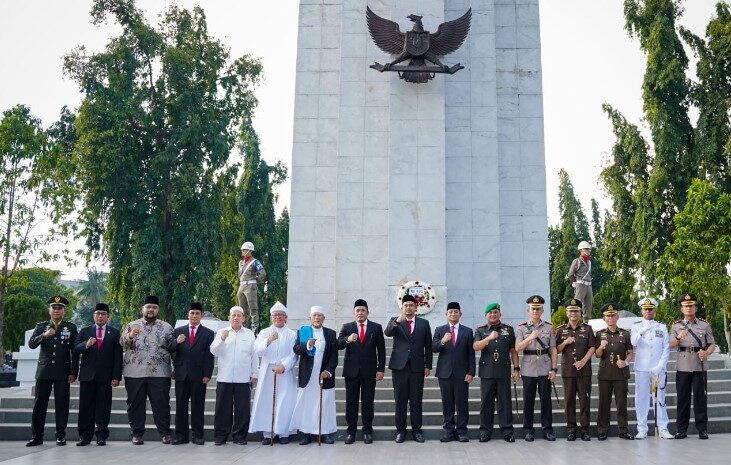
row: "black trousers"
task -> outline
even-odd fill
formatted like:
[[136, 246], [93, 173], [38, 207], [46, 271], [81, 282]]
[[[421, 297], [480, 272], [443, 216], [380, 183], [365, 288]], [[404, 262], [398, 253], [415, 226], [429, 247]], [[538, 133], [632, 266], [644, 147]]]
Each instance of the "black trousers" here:
[[691, 394], [692, 396], [696, 429], [699, 431], [707, 431], [708, 416], [707, 413], [707, 397], [704, 372], [699, 371], [695, 372], [676, 372], [677, 404], [677, 419], [676, 423], [678, 432], [687, 432], [690, 418]]
[[365, 374], [361, 371], [358, 377], [345, 378], [346, 402], [346, 408], [345, 417], [347, 425], [347, 434], [355, 434], [357, 430], [359, 402], [360, 404], [362, 423], [362, 430], [364, 434], [372, 434], [373, 429], [372, 426], [374, 415], [374, 402], [376, 382], [375, 377], [375, 373], [371, 374], [369, 373]]
[[232, 383], [218, 382], [216, 389], [216, 398], [214, 422], [214, 440], [218, 442], [226, 442], [230, 434], [231, 434], [234, 441], [242, 441], [246, 440], [250, 421], [250, 407], [251, 389], [249, 383]]
[[410, 411], [412, 432], [421, 432], [422, 426], [422, 406], [424, 379], [424, 375], [423, 371], [417, 372], [412, 372], [408, 363], [404, 370], [392, 370], [395, 405], [395, 418], [396, 428], [398, 432], [406, 432], [407, 403]]
[[562, 377], [565, 400], [565, 410], [567, 425], [567, 433], [576, 433], [577, 428], [576, 417], [576, 398], [578, 393], [580, 412], [581, 432], [588, 432], [590, 424], [590, 407], [591, 385], [591, 376], [582, 376], [580, 377]]
[[599, 403], [597, 419], [597, 429], [600, 434], [606, 434], [609, 428], [612, 393], [614, 393], [615, 401], [617, 412], [617, 421], [620, 433], [628, 433], [628, 427], [627, 405], [628, 387], [628, 380], [599, 380]]
[[540, 400], [541, 424], [543, 430], [552, 430], [552, 413], [551, 384], [547, 376], [543, 376], [533, 377], [523, 376], [523, 413], [524, 419], [523, 426], [526, 431], [534, 432], [534, 404], [537, 389]]
[[80, 383], [79, 397], [78, 432], [80, 439], [90, 441], [95, 434], [97, 441], [107, 439], [109, 435], [108, 427], [110, 419], [112, 403], [112, 390], [111, 381], [95, 382], [97, 381], [84, 381]]
[[185, 441], [189, 439], [188, 407], [190, 401], [190, 422], [193, 438], [204, 439], [204, 417], [206, 390], [206, 384], [202, 383], [201, 379], [192, 380], [189, 378], [182, 380], [176, 380], [175, 384], [176, 406], [175, 433], [177, 438]]
[[494, 424], [495, 403], [497, 399], [497, 405], [498, 423], [503, 436], [514, 432], [510, 391], [510, 378], [480, 378], [480, 392], [481, 396], [480, 411], [480, 433], [492, 436]]
[[67, 379], [63, 380], [45, 380], [41, 379], [36, 380], [34, 405], [32, 415], [32, 437], [43, 439], [46, 416], [51, 390], [53, 390], [54, 397], [56, 428], [55, 434], [56, 438], [64, 438], [69, 416], [70, 385]]
[[142, 437], [145, 431], [146, 409], [146, 400], [149, 399], [153, 414], [154, 422], [161, 437], [171, 434], [170, 427], [170, 394], [171, 380], [167, 377], [151, 377], [139, 378], [125, 377], [125, 386], [127, 393], [127, 413], [133, 435]]
[[[469, 384], [462, 378], [457, 378], [453, 376], [449, 378], [438, 378], [442, 403], [443, 423], [443, 434], [452, 436], [455, 432], [459, 435], [466, 435], [469, 416], [468, 395]], [[455, 411], [456, 413], [456, 423], [455, 420]]]

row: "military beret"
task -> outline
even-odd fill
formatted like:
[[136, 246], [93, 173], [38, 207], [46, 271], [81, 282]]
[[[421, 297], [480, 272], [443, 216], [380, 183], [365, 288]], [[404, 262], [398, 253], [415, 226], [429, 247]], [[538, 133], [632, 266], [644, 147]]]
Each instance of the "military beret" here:
[[361, 306], [366, 307], [364, 308], [368, 309], [368, 305], [366, 300], [362, 299], [357, 299], [354, 304], [354, 308]]
[[601, 311], [604, 316], [614, 315], [618, 313], [618, 308], [617, 304], [611, 303], [606, 303], [608, 304], [604, 304], [601, 308]]
[[492, 310], [496, 310], [500, 311], [500, 304], [495, 302], [496, 303], [491, 303], [486, 306], [484, 313], [486, 314], [492, 311]]
[[95, 312], [97, 311], [101, 311], [109, 313], [109, 308], [108, 304], [104, 303], [97, 303], [95, 307]]
[[691, 305], [695, 305], [697, 302], [697, 297], [695, 294], [689, 293], [685, 293], [680, 297], [679, 302], [682, 306], [682, 304]]
[[55, 295], [47, 300], [48, 305], [59, 305], [64, 307], [68, 305], [69, 301], [64, 297], [59, 295]]
[[146, 297], [144, 301], [144, 305], [151, 304], [158, 305], [159, 307], [159, 300], [157, 296], [151, 295], [146, 296]]
[[459, 302], [449, 302], [447, 306], [447, 310], [454, 309], [460, 310], [461, 312], [461, 308]]
[[198, 310], [202, 312], [203, 308], [201, 303], [197, 302], [194, 302], [190, 304], [189, 310]]
[[406, 302], [414, 302], [415, 304], [415, 299], [412, 295], [408, 294], [407, 294], [403, 296], [402, 300], [402, 304]]
[[532, 295], [525, 301], [531, 306], [541, 306], [545, 303], [545, 299], [542, 296], [538, 295]]
[[656, 308], [658, 303], [657, 302], [654, 298], [647, 297], [642, 299], [638, 302], [638, 306], [639, 306], [643, 309], [649, 309]]
[[568, 312], [568, 310], [580, 310], [582, 307], [582, 303], [579, 299], [573, 298], [569, 300], [564, 304], [564, 306]]

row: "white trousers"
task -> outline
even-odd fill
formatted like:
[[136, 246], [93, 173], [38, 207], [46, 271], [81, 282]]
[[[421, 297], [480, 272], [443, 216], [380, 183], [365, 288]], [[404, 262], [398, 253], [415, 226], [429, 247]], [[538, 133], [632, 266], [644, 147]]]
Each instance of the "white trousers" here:
[[[650, 371], [635, 371], [635, 408], [637, 420], [637, 426], [638, 432], [648, 433], [648, 414], [649, 410], [654, 409], [654, 403], [653, 394], [651, 393], [652, 377]], [[659, 429], [667, 429], [669, 421], [667, 411], [665, 398], [667, 378], [667, 373], [664, 371], [659, 374], [659, 385], [657, 393], [658, 404], [657, 407], [657, 422]]]

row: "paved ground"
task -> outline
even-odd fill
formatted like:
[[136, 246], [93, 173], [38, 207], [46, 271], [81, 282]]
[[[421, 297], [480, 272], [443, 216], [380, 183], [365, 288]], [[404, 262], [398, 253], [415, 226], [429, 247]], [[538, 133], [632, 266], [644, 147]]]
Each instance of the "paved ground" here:
[[680, 441], [649, 439], [631, 442], [614, 438], [601, 443], [594, 438], [589, 444], [580, 441], [569, 443], [560, 439], [553, 443], [537, 440], [533, 444], [521, 441], [511, 444], [500, 441], [441, 444], [437, 441], [427, 441], [424, 445], [408, 441], [402, 445], [388, 441], [378, 441], [371, 445], [360, 443], [349, 445], [339, 442], [334, 445], [318, 445], [300, 446], [295, 443], [267, 447], [251, 443], [246, 446], [227, 445], [218, 447], [209, 442], [203, 446], [187, 445], [177, 446], [163, 445], [158, 442], [147, 442], [142, 446], [134, 446], [126, 442], [110, 442], [106, 447], [90, 446], [80, 448], [71, 443], [64, 447], [57, 447], [51, 442], [36, 448], [25, 448], [22, 442], [0, 442], [0, 461], [21, 465], [85, 463], [97, 465], [117, 465], [124, 463], [192, 464], [197, 463], [274, 463], [278, 465], [300, 465], [310, 463], [334, 463], [340, 465], [371, 464], [408, 465], [423, 465], [442, 464], [449, 465], [484, 464], [488, 461], [493, 464], [531, 463], [545, 465], [576, 463], [583, 465], [648, 464], [668, 465], [678, 463], [726, 463], [731, 434], [717, 434], [707, 441], [700, 441], [695, 437]]

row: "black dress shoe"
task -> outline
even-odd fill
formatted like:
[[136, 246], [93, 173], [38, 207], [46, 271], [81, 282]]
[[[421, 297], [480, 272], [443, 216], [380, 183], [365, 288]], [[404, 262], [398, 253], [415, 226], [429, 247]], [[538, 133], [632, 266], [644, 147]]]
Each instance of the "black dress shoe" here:
[[425, 439], [422, 433], [420, 432], [413, 432], [412, 435], [414, 441], [418, 443], [424, 443], [425, 441]]
[[572, 432], [567, 434], [567, 441], [575, 441], [576, 439], [576, 433], [574, 432]]
[[59, 446], [64, 446], [66, 445], [66, 441], [65, 437], [58, 437], [60, 438], [56, 438], [56, 445]]
[[205, 444], [205, 440], [201, 438], [193, 438], [192, 441], [193, 444], [198, 445], [203, 445]]
[[[224, 440], [214, 440], [214, 445], [217, 446], [221, 446], [226, 444], [226, 441]], [[267, 438], [266, 438], [262, 441], [262, 445], [267, 445], [271, 444], [271, 440]]]
[[161, 442], [164, 444], [171, 444], [172, 442], [172, 437], [169, 435], [164, 435], [163, 437], [162, 435]]
[[395, 442], [397, 443], [401, 443], [405, 442], [406, 437], [406, 433], [404, 432], [398, 432], [395, 437]]
[[515, 439], [513, 433], [509, 433], [504, 436], [504, 440], [505, 442], [514, 443], [515, 441]]
[[321, 442], [325, 443], [326, 444], [334, 444], [335, 441], [332, 434], [326, 434], [321, 436]]
[[[189, 440], [180, 438], [177, 438], [172, 441], [172, 445], [177, 445], [186, 444], [190, 441]], [[163, 438], [163, 442], [164, 444], [164, 440]]]
[[489, 442], [491, 439], [491, 435], [484, 432], [481, 432], [479, 438], [479, 442]]
[[364, 433], [363, 435], [363, 439], [365, 444], [371, 444], [373, 443], [373, 439], [371, 434], [367, 433]]
[[[234, 439], [233, 442], [234, 444], [239, 445], [246, 445], [249, 443], [245, 440], [247, 439]], [[202, 442], [201, 443], [202, 445]]]
[[132, 439], [132, 444], [135, 445], [143, 445], [144, 443], [142, 437], [138, 436], [133, 436]]
[[535, 438], [534, 433], [535, 432], [529, 431], [525, 433], [525, 441], [529, 442], [533, 442]]
[[272, 441], [271, 438], [263, 438], [262, 442], [261, 444], [266, 446], [267, 445], [271, 445]]
[[547, 430], [545, 431], [544, 432], [544, 438], [548, 441], [555, 441], [556, 439], [556, 437], [553, 431], [551, 430]]
[[36, 446], [44, 444], [43, 443], [43, 439], [41, 438], [32, 438], [26, 443], [26, 447], [32, 447]]
[[687, 433], [685, 432], [677, 432], [674, 437], [674, 439], [684, 439], [687, 437]]
[[439, 438], [440, 442], [451, 442], [454, 438], [452, 434], [444, 434]]
[[76, 446], [82, 447], [90, 444], [92, 442], [89, 440], [81, 440], [76, 443]]
[[591, 441], [591, 437], [589, 433], [587, 432], [582, 432], [581, 435], [581, 440], [584, 441]]
[[634, 440], [634, 435], [630, 434], [632, 433], [624, 432], [626, 433], [621, 433], [619, 434], [619, 438], [627, 440]]
[[288, 436], [281, 437], [280, 435], [279, 439], [279, 443], [283, 445], [289, 444], [290, 440]]
[[299, 445], [307, 445], [311, 443], [312, 441], [311, 435], [309, 434], [303, 434], [305, 433], [301, 434], [301, 439], [299, 443]]
[[346, 445], [347, 444], [353, 444], [355, 441], [355, 436], [351, 434], [347, 434], [344, 441]]
[[598, 436], [598, 440], [601, 441], [607, 440], [607, 433], [599, 433]]
[[703, 431], [699, 431], [699, 439], [704, 440], [710, 439], [709, 438], [708, 434], [706, 431], [702, 430]]
[[469, 442], [469, 439], [467, 435], [459, 435], [458, 437], [458, 441], [461, 442]]
[[97, 443], [96, 441], [97, 446], [106, 446], [106, 440], [104, 439], [99, 439], [101, 440], [97, 440]]

